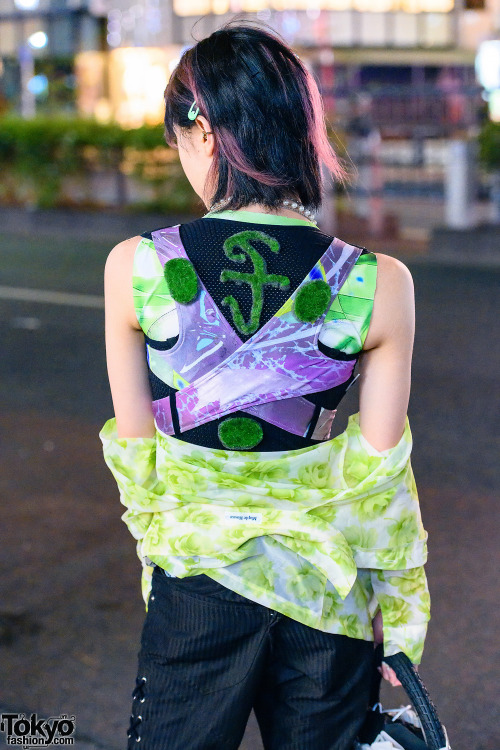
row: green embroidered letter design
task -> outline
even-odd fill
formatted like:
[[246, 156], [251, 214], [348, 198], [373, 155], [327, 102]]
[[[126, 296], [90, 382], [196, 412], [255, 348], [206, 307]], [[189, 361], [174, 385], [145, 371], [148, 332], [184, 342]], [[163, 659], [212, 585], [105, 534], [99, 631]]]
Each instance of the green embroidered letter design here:
[[[249, 244], [251, 240], [264, 242], [274, 252], [279, 252], [279, 244], [277, 240], [262, 232], [255, 230], [245, 230], [230, 237], [224, 242], [223, 249], [228, 258], [242, 264], [246, 259], [244, 253], [248, 255], [254, 266], [254, 273], [247, 273], [224, 269], [220, 277], [221, 282], [232, 280], [239, 284], [244, 283], [250, 284], [252, 292], [252, 304], [249, 322], [245, 322], [238, 301], [231, 295], [225, 297], [222, 302], [231, 308], [234, 324], [239, 331], [244, 334], [252, 334], [258, 329], [263, 305], [263, 289], [265, 285], [284, 288], [288, 287], [290, 282], [288, 277], [276, 274], [268, 274], [265, 261], [259, 252]], [[242, 249], [243, 253], [234, 252], [236, 248]]]

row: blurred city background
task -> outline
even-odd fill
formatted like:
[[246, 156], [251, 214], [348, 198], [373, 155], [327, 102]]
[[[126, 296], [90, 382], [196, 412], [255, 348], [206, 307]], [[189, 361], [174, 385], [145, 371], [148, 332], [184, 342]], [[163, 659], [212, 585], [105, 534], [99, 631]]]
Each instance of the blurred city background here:
[[[76, 746], [84, 750], [117, 750], [124, 746], [144, 609], [139, 588], [140, 571], [134, 544], [123, 524], [116, 485], [103, 462], [98, 430], [113, 413], [106, 375], [103, 335], [103, 267], [110, 248], [127, 237], [202, 215], [205, 209], [184, 177], [177, 155], [162, 139], [163, 90], [183, 51], [232, 18], [264, 21], [290, 43], [314, 75], [322, 92], [330, 139], [353, 174], [349, 186], [328, 185], [319, 219], [320, 228], [349, 242], [398, 257], [410, 267], [415, 283], [417, 322], [409, 415], [414, 441], [413, 463], [430, 549], [428, 569], [433, 614], [420, 671], [448, 729], [453, 750], [499, 750], [496, 626], [498, 622], [495, 523], [498, 516], [498, 425], [498, 300], [500, 220], [500, 0], [17, 0], [0, 0], [0, 319], [3, 333], [0, 366], [1, 415], [0, 488], [3, 507], [0, 598], [0, 709], [44, 716], [76, 715]], [[358, 409], [354, 386], [339, 409], [336, 430], [344, 429], [348, 415]], [[240, 750], [262, 750], [259, 733], [252, 715]], [[400, 689], [383, 686], [384, 706], [407, 702]]]

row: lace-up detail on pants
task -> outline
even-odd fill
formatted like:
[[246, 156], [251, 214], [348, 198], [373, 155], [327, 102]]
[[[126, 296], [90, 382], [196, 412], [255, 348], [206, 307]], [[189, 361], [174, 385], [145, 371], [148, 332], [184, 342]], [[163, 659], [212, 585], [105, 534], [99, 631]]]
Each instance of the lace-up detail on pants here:
[[136, 686], [132, 693], [133, 702], [132, 713], [130, 719], [130, 723], [127, 735], [129, 739], [128, 746], [129, 750], [137, 745], [141, 741], [140, 730], [142, 721], [141, 708], [146, 699], [145, 694], [145, 688], [147, 680], [146, 676], [136, 678]]

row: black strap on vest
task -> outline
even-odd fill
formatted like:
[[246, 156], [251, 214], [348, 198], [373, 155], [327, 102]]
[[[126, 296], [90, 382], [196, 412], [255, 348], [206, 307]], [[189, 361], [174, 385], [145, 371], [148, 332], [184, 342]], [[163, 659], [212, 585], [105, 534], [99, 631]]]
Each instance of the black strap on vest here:
[[176, 403], [176, 391], [172, 389], [169, 395], [169, 400], [171, 412], [172, 419], [172, 423], [175, 437], [179, 437], [181, 433], [180, 429], [179, 418]]
[[311, 439], [317, 424], [321, 410], [322, 408], [320, 404], [316, 404], [307, 432], [305, 436], [306, 439]]
[[153, 349], [160, 351], [170, 350], [176, 344], [179, 339], [179, 334], [173, 337], [167, 338], [163, 341], [159, 341], [151, 338], [146, 334], [144, 335], [145, 343]]

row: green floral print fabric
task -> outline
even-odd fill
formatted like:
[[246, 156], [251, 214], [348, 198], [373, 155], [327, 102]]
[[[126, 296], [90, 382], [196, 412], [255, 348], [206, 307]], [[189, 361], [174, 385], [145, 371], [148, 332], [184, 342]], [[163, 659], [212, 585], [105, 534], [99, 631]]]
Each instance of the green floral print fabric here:
[[127, 509], [122, 517], [137, 542], [137, 552], [143, 564], [142, 592], [147, 606], [153, 562], [166, 570], [168, 575], [181, 578], [203, 573], [244, 596], [320, 630], [373, 641], [371, 619], [380, 605], [384, 622], [384, 651], [387, 656], [402, 649], [416, 665], [420, 662], [430, 612], [427, 582], [423, 567], [427, 558], [427, 534], [422, 524], [417, 493], [410, 460], [412, 440], [408, 417], [401, 440], [391, 449], [378, 453], [361, 435], [358, 414], [352, 414], [345, 431], [331, 440], [299, 450], [267, 452], [228, 451], [195, 446], [157, 431], [156, 438], [117, 438], [115, 419], [108, 420], [101, 431], [105, 460], [118, 484], [121, 501]]

